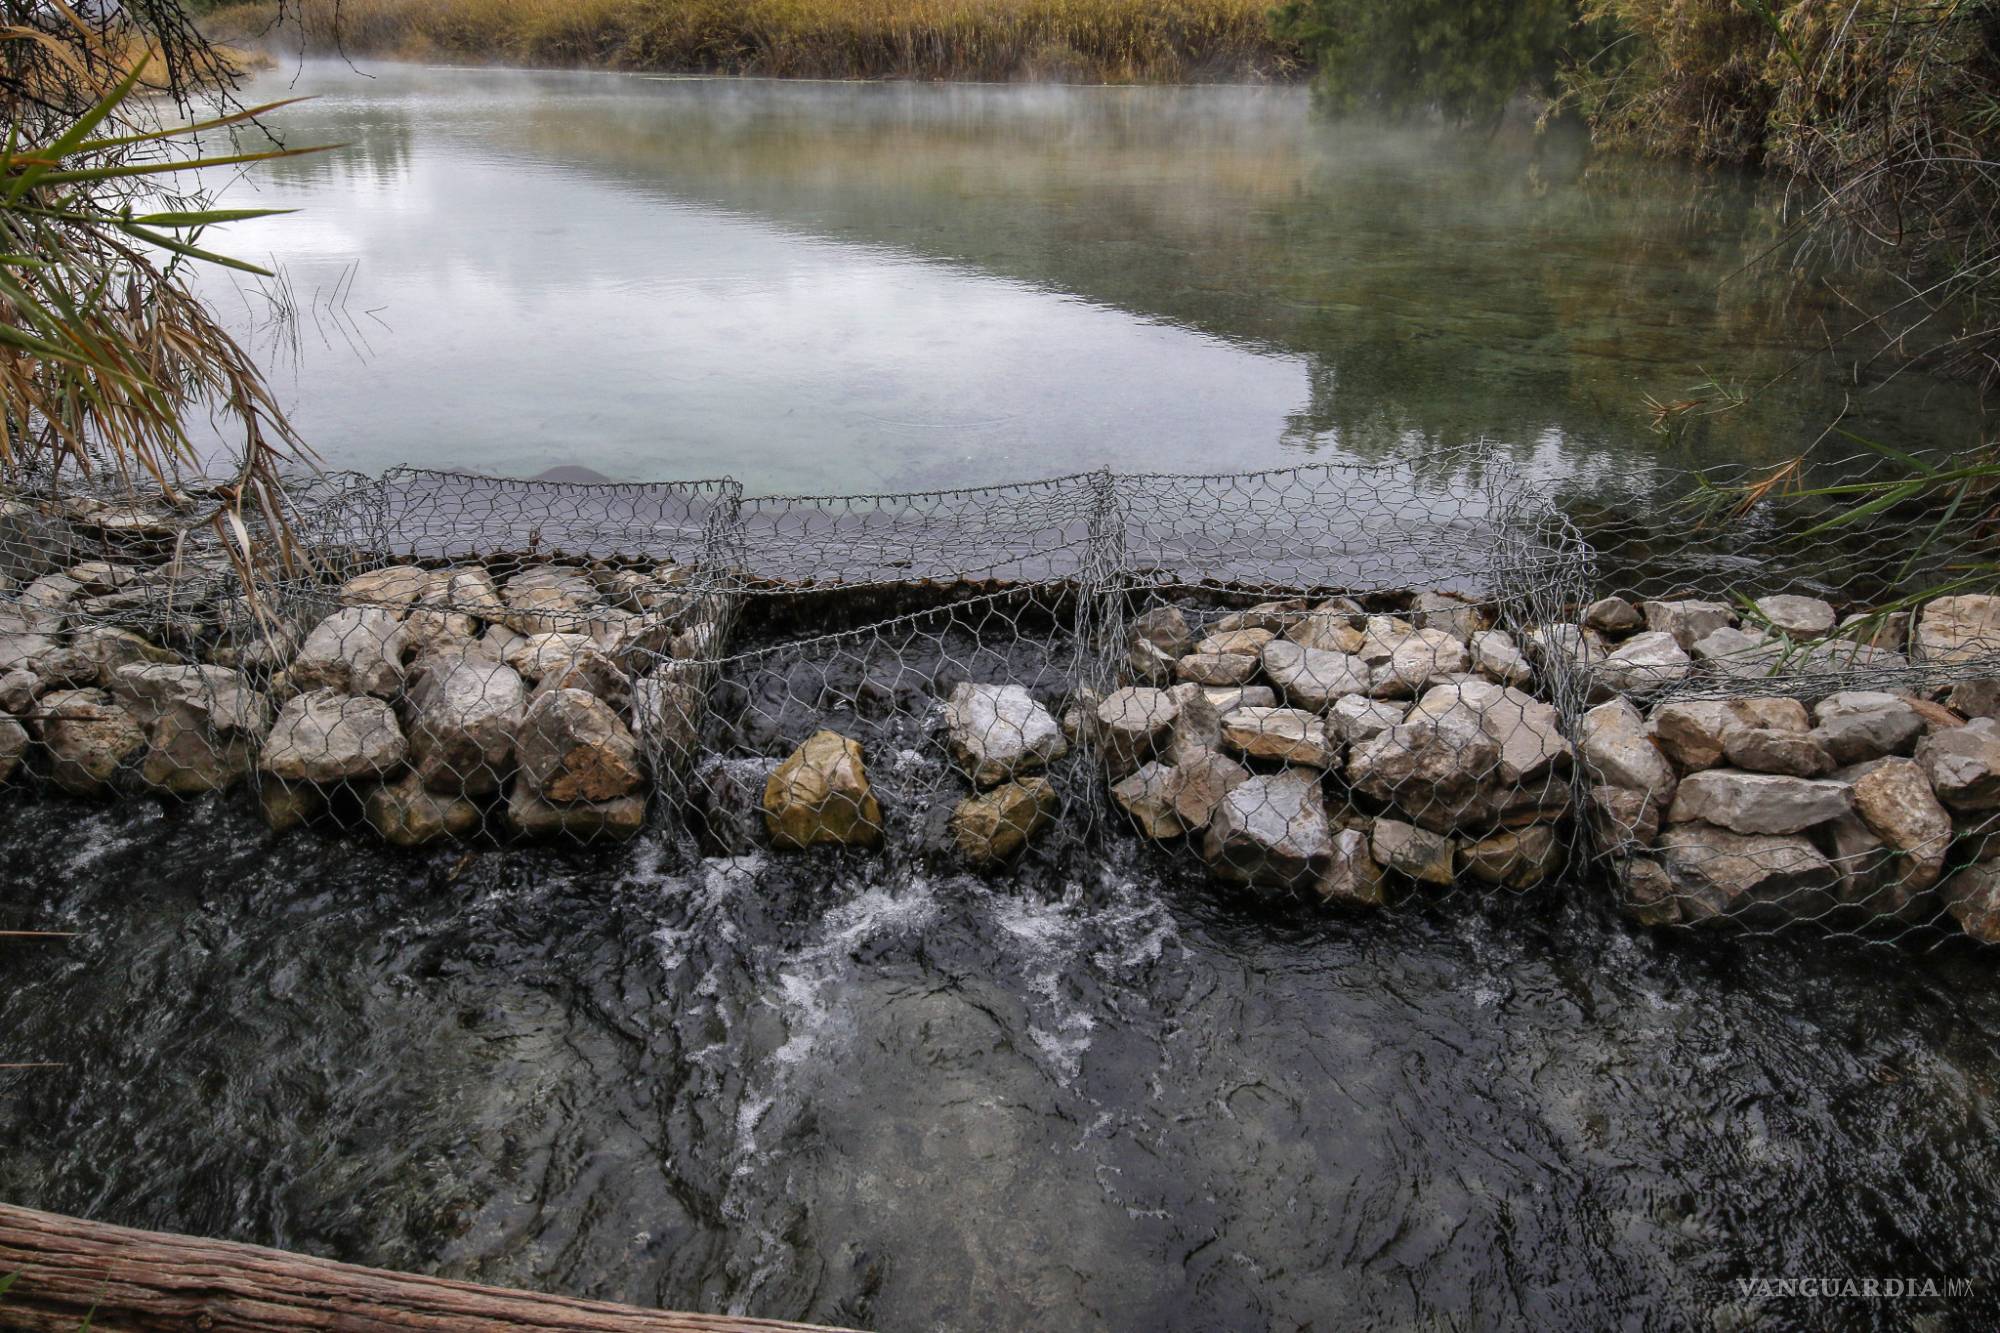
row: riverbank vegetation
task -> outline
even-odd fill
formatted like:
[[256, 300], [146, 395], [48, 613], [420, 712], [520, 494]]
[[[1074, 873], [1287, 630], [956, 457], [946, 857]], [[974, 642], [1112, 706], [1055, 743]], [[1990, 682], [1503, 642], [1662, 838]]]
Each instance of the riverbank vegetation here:
[[1290, 77], [1300, 69], [1295, 48], [1272, 34], [1265, 0], [258, 0], [214, 8], [206, 28], [224, 40], [412, 59], [793, 77], [1133, 82], [1178, 82]]

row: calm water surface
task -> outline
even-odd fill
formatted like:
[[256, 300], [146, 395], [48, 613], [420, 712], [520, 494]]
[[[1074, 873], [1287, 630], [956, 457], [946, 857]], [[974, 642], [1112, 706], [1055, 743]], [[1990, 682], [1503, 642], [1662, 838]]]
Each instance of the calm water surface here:
[[238, 328], [281, 360], [284, 392], [308, 438], [335, 464], [371, 469], [412, 461], [520, 476], [573, 462], [625, 481], [732, 474], [757, 491], [859, 490], [1004, 481], [1098, 467], [1212, 471], [1283, 465], [1341, 453], [1418, 455], [1442, 445], [1483, 442], [1550, 475], [1628, 474], [1666, 449], [1646, 427], [1645, 396], [1677, 400], [1710, 375], [1747, 389], [1800, 364], [1785, 382], [1664, 451], [1673, 463], [1776, 458], [1804, 446], [1847, 404], [1850, 426], [1908, 446], [1960, 444], [1974, 428], [1962, 393], [1822, 350], [1845, 320], [1831, 292], [1743, 266], [1778, 240], [1775, 208], [1737, 181], [1585, 162], [1567, 141], [1463, 140], [1319, 122], [1298, 89], [1078, 89], [777, 83], [309, 64], [260, 81], [255, 96], [315, 95], [274, 119], [292, 143], [347, 142], [340, 153], [282, 164], [229, 190], [231, 204], [299, 207], [300, 214], [234, 228], [229, 249], [282, 264], [301, 315], [288, 333], [264, 327], [265, 299], [217, 287]]

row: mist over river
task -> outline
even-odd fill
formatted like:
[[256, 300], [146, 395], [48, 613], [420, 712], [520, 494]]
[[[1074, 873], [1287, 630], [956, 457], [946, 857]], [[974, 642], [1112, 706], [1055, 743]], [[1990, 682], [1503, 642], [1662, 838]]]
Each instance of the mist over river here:
[[[250, 278], [207, 275], [235, 330], [278, 362], [276, 382], [304, 435], [331, 464], [371, 471], [405, 462], [515, 476], [573, 463], [623, 481], [733, 475], [755, 492], [846, 492], [995, 483], [1099, 467], [1215, 473], [1347, 456], [1410, 456], [1473, 442], [1563, 479], [1710, 462], [1777, 460], [1808, 444], [1846, 407], [1848, 428], [1902, 447], [1958, 446], [1978, 430], [1969, 394], [1824, 345], [1853, 321], [1833, 289], [1751, 261], [1782, 242], [1776, 201], [1733, 176], [1587, 160], [1568, 136], [1465, 138], [1326, 122], [1298, 88], [1082, 88], [796, 83], [310, 63], [262, 77], [246, 97], [313, 96], [271, 117], [289, 144], [347, 143], [342, 151], [274, 164], [227, 188], [224, 203], [302, 211], [229, 229], [226, 250], [282, 267], [297, 318], [277, 328]], [[1648, 428], [1647, 397], [1675, 402], [1713, 376], [1732, 389], [1758, 388], [1800, 362], [1803, 368], [1738, 409], [1701, 418], [1670, 446]]]

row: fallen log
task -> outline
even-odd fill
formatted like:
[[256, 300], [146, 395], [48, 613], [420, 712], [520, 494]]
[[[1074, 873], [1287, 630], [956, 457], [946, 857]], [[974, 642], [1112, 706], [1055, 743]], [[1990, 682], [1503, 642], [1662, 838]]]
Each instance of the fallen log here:
[[814, 1333], [816, 1326], [779, 1321], [665, 1312], [370, 1268], [247, 1244], [141, 1230], [0, 1204], [0, 1275], [18, 1275], [0, 1300], [0, 1327], [51, 1333], [76, 1333], [88, 1316], [92, 1333], [300, 1333], [301, 1329], [359, 1333], [365, 1330], [424, 1330], [428, 1333], [517, 1333], [560, 1330], [573, 1333]]

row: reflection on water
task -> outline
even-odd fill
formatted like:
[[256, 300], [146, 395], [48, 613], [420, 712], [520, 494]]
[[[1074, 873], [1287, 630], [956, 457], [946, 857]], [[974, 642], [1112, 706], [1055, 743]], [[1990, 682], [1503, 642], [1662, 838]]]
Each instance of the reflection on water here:
[[[576, 462], [625, 480], [732, 474], [756, 489], [803, 491], [989, 482], [1099, 467], [1210, 471], [1283, 465], [1334, 452], [1413, 455], [1480, 441], [1549, 475], [1624, 474], [1663, 453], [1677, 464], [1778, 458], [1810, 442], [1848, 400], [1851, 427], [1911, 446], [1960, 444], [1973, 429], [1969, 397], [1956, 389], [1824, 353], [1824, 332], [1846, 326], [1836, 297], [1746, 264], [1777, 240], [1775, 210], [1742, 182], [1667, 169], [1590, 164], [1566, 140], [1469, 142], [1315, 121], [1298, 90], [1060, 89], [797, 84], [434, 70], [311, 64], [255, 90], [319, 95], [278, 119], [291, 141], [348, 141], [346, 152], [280, 164], [256, 190], [303, 213], [237, 229], [235, 250], [282, 261], [305, 308], [302, 357], [282, 385], [309, 437], [333, 463], [373, 469], [408, 460], [519, 475]], [[1671, 450], [1646, 429], [1644, 396], [1678, 399], [1707, 374], [1755, 387], [1802, 360], [1805, 367], [1745, 408], [1705, 420]], [[342, 320], [310, 312], [358, 264]], [[258, 304], [223, 295], [247, 330]]]
[[[1118, 875], [1052, 892], [955, 876], [894, 882], [805, 868], [790, 882], [681, 869], [650, 840], [610, 852], [409, 853], [266, 834], [247, 810], [10, 801], [0, 807], [0, 860], [18, 872], [6, 922], [82, 932], [73, 946], [10, 946], [0, 1012], [8, 1059], [66, 1061], [64, 1070], [0, 1075], [0, 1198], [128, 1223], [290, 1246], [343, 1259], [623, 1300], [900, 1329], [1679, 1328], [1994, 1327], [2000, 1244], [2000, 997], [1990, 956], [1958, 943], [1925, 952], [1636, 932], [1570, 888], [1485, 904], [1467, 895], [1368, 919], [1248, 906], [1159, 849], [1114, 846]], [[1959, 1277], [1982, 1287], [1952, 1303], [1746, 1305], [1734, 1282], [1756, 1275]]]

